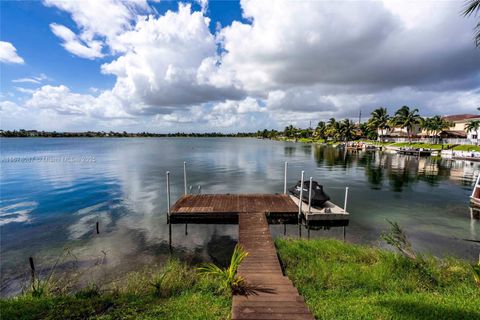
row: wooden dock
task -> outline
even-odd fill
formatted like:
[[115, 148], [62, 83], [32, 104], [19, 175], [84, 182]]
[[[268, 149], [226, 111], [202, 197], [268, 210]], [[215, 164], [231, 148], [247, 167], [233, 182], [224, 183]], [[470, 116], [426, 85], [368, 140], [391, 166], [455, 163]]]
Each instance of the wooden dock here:
[[284, 276], [279, 262], [271, 235], [265, 213], [260, 212], [256, 213], [239, 214], [239, 242], [248, 253], [247, 257], [238, 269], [238, 274], [243, 277], [252, 288], [252, 293], [245, 296], [237, 295], [233, 296], [232, 311], [232, 320], [241, 319], [314, 319], [301, 296], [288, 277]]
[[270, 223], [298, 223], [298, 206], [291, 199], [288, 195], [282, 194], [204, 194], [202, 195], [184, 195], [178, 199], [176, 203], [171, 208], [170, 220], [172, 224], [181, 223], [198, 223], [237, 224], [238, 220], [239, 214], [244, 213], [259, 212], [266, 213]]
[[[298, 199], [293, 196], [282, 194], [206, 194], [202, 195], [182, 195], [171, 208], [170, 213], [170, 222], [173, 224], [238, 224], [240, 214], [249, 214], [253, 212], [261, 212], [266, 214], [267, 220], [270, 224], [281, 223], [298, 223]], [[348, 225], [349, 219], [349, 214], [344, 212], [343, 209], [337, 206], [331, 202], [327, 202], [324, 208], [312, 208], [308, 217], [309, 223], [328, 227], [333, 226], [344, 226]], [[308, 205], [303, 202], [302, 208], [303, 212], [308, 212]]]
[[[246, 279], [249, 289], [247, 295], [237, 295], [233, 296], [232, 313], [232, 319], [315, 319], [307, 307], [303, 298], [290, 280], [283, 273], [269, 229], [269, 223], [299, 223], [299, 199], [285, 194], [206, 194], [202, 195], [182, 195], [170, 209], [169, 224], [188, 224], [192, 223], [207, 224], [213, 223], [220, 224], [239, 224], [239, 242], [249, 254], [238, 270], [238, 274]], [[302, 202], [302, 210], [308, 215], [308, 219], [302, 218], [301, 222], [308, 221], [307, 226], [309, 231], [312, 225], [325, 226], [348, 226], [348, 214], [341, 208], [329, 202], [322, 208], [314, 208], [309, 212], [306, 204]]]
[[401, 155], [405, 155], [422, 156], [429, 156], [433, 153], [432, 152], [431, 150], [424, 150], [406, 149], [401, 149], [397, 150], [397, 153]]

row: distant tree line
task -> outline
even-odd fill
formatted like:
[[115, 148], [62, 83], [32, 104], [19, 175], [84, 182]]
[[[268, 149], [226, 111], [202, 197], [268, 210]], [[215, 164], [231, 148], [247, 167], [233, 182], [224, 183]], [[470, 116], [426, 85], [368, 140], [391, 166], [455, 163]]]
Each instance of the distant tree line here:
[[[346, 142], [357, 139], [364, 138], [374, 140], [383, 140], [392, 128], [401, 128], [405, 130], [410, 141], [415, 128], [420, 128], [437, 142], [441, 132], [450, 128], [454, 125], [438, 115], [431, 117], [422, 118], [417, 108], [412, 109], [407, 106], [401, 106], [393, 115], [389, 115], [386, 108], [381, 107], [374, 110], [367, 121], [359, 124], [349, 119], [336, 120], [335, 118], [331, 118], [326, 122], [320, 120], [315, 128], [297, 128], [292, 125], [286, 126], [283, 131], [263, 129], [256, 132], [221, 133], [217, 132], [207, 133], [188, 133], [180, 132], [167, 134], [143, 132], [138, 133], [94, 131], [78, 132], [65, 132], [28, 130], [8, 131], [0, 130], [0, 136], [5, 137], [255, 137], [267, 139], [277, 139], [281, 138], [294, 139], [307, 138]], [[480, 127], [480, 121], [471, 120], [464, 129], [468, 132], [478, 131]]]
[[108, 131], [110, 132], [100, 131], [72, 132], [42, 131], [21, 129], [12, 131], [6, 130], [0, 130], [0, 136], [3, 137], [257, 137], [256, 133], [241, 132], [235, 133], [222, 133], [218, 132], [204, 133], [187, 133], [181, 132], [164, 134], [160, 133], [141, 132], [137, 133], [127, 133], [126, 131], [120, 132]]

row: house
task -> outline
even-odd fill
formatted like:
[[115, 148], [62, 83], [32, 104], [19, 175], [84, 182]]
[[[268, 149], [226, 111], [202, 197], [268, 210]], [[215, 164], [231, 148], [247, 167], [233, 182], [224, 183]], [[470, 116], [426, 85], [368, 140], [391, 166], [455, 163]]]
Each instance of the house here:
[[453, 124], [448, 130], [441, 131], [440, 135], [442, 138], [465, 139], [469, 140], [472, 143], [477, 143], [479, 139], [480, 130], [467, 132], [466, 129], [467, 124], [472, 121], [480, 121], [480, 115], [470, 114], [462, 114], [458, 115], [452, 115], [441, 117], [445, 120]]
[[[395, 128], [378, 129], [377, 132], [379, 136], [395, 138], [408, 138], [408, 133], [407, 128], [397, 127], [393, 127]], [[420, 125], [414, 125], [410, 132], [410, 136], [413, 137], [418, 136], [421, 131]]]

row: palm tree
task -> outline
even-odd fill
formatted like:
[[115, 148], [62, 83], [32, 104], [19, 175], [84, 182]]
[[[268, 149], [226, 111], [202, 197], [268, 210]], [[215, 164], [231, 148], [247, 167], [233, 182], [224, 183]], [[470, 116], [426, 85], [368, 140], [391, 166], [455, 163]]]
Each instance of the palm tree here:
[[290, 138], [294, 136], [295, 136], [296, 132], [296, 128], [292, 125], [288, 125], [290, 126], [285, 127], [284, 131], [284, 135], [288, 138]]
[[437, 115], [432, 118], [431, 119], [431, 129], [435, 135], [436, 140], [438, 138], [440, 133], [444, 130], [446, 130], [453, 126], [453, 124], [448, 121]]
[[234, 249], [231, 259], [230, 266], [227, 268], [223, 269], [219, 267], [212, 263], [207, 264], [204, 266], [197, 269], [202, 273], [212, 276], [220, 280], [221, 287], [220, 285], [219, 291], [223, 291], [227, 293], [230, 291], [235, 294], [236, 293], [242, 293], [246, 288], [246, 284], [245, 279], [237, 274], [237, 270], [240, 265], [243, 261], [248, 255], [248, 253], [238, 243]]
[[371, 113], [371, 117], [368, 122], [368, 126], [369, 125], [371, 129], [380, 130], [379, 139], [384, 140], [382, 139], [384, 135], [384, 131], [389, 128], [389, 122], [390, 116], [389, 116], [386, 108], [381, 107], [377, 109], [376, 109]]
[[[476, 16], [480, 11], [480, 0], [471, 0], [467, 1], [463, 11], [462, 10], [462, 15], [466, 17], [474, 15]], [[480, 45], [480, 21], [476, 26], [474, 30], [474, 38], [475, 44], [478, 48]]]
[[423, 119], [421, 122], [421, 126], [425, 131], [426, 129], [427, 134], [431, 133], [435, 138], [435, 144], [437, 141], [437, 139], [439, 135], [443, 130], [448, 129], [453, 125], [438, 115], [435, 116], [430, 118]]
[[465, 126], [465, 130], [468, 132], [466, 133], [475, 132], [477, 133], [476, 145], [478, 145], [478, 132], [480, 128], [480, 120], [472, 120]]
[[326, 127], [326, 123], [323, 121], [319, 121], [318, 123], [315, 131], [317, 136], [323, 139], [325, 139], [327, 126]]
[[399, 127], [407, 129], [407, 135], [410, 142], [411, 140], [411, 133], [414, 126], [420, 124], [422, 120], [421, 116], [418, 113], [418, 109], [410, 110], [409, 106], [402, 106], [395, 114], [393, 119], [393, 123], [397, 126], [401, 126]]
[[332, 137], [335, 140], [337, 140], [339, 136], [339, 122], [336, 121], [335, 118], [330, 118], [327, 124], [326, 129], [326, 134], [328, 137]]
[[356, 134], [355, 127], [355, 123], [352, 121], [348, 119], [344, 119], [343, 121], [339, 123], [339, 133], [346, 143]]

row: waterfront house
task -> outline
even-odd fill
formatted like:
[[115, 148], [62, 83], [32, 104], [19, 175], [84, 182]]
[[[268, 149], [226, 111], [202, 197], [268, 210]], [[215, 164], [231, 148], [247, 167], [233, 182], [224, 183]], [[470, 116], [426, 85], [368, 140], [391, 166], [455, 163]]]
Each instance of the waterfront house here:
[[480, 121], [480, 115], [472, 114], [460, 114], [458, 115], [452, 115], [441, 117], [445, 120], [451, 123], [452, 125], [449, 129], [441, 132], [440, 135], [443, 139], [449, 139], [452, 143], [469, 144], [474, 144], [478, 143], [479, 135], [480, 134], [479, 130], [467, 132], [466, 128], [469, 122], [474, 121]]

